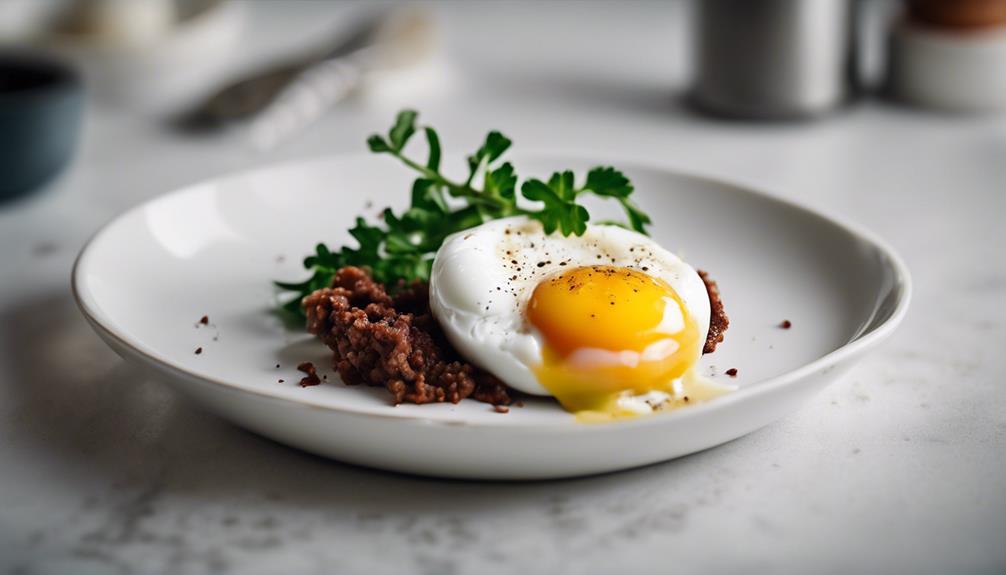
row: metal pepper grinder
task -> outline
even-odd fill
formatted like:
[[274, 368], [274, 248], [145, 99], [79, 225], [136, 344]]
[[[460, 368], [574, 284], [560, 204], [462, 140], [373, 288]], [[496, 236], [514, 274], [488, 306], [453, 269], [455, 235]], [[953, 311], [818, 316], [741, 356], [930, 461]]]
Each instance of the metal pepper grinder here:
[[696, 4], [695, 78], [692, 97], [701, 110], [717, 115], [755, 119], [797, 119], [817, 116], [839, 106], [852, 96], [856, 85], [854, 28], [856, 7], [854, 0], [698, 0]]

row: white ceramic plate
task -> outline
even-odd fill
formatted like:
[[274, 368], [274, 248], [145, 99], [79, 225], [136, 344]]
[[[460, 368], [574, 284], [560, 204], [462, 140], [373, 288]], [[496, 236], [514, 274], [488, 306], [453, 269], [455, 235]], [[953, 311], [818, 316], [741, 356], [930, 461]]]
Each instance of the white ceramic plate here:
[[[280, 166], [228, 177], [168, 194], [127, 212], [100, 231], [84, 249], [75, 267], [73, 284], [80, 307], [97, 332], [123, 357], [149, 368], [163, 380], [220, 415], [261, 434], [313, 452], [362, 465], [439, 476], [504, 479], [554, 478], [617, 470], [662, 461], [721, 444], [762, 427], [794, 409], [892, 332], [905, 312], [910, 292], [908, 272], [893, 251], [867, 233], [800, 207], [732, 185], [673, 173], [660, 168], [620, 164], [635, 182], [639, 203], [654, 217], [654, 238], [718, 279], [731, 322], [724, 345], [703, 360], [703, 372], [741, 387], [738, 391], [708, 403], [668, 413], [607, 424], [580, 424], [550, 400], [543, 399], [501, 415], [485, 404], [467, 400], [457, 404], [392, 406], [384, 389], [344, 386], [330, 368], [329, 350], [301, 330], [288, 329], [273, 311], [276, 297], [270, 280], [302, 278], [301, 258], [322, 240], [334, 246], [350, 239], [346, 232], [355, 215], [407, 203], [411, 175], [389, 158], [357, 156]], [[599, 162], [538, 156], [515, 159], [520, 174], [545, 176], [556, 166], [584, 171]], [[311, 360], [328, 375], [328, 384], [301, 389], [296, 364]], [[739, 370], [735, 380], [722, 374], [729, 367]], [[776, 327], [785, 319], [793, 321], [790, 331]], [[209, 315], [210, 326], [196, 326], [202, 315]]]

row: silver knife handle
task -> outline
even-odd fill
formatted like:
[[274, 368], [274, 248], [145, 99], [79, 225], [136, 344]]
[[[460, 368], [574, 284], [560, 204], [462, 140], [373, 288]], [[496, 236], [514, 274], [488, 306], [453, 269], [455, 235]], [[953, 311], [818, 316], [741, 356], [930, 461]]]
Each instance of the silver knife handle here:
[[323, 61], [309, 67], [299, 74], [249, 126], [250, 138], [253, 146], [260, 150], [268, 150], [281, 143], [321, 117], [335, 104], [342, 100], [360, 84], [366, 65], [371, 58], [368, 50], [362, 50], [350, 56]]

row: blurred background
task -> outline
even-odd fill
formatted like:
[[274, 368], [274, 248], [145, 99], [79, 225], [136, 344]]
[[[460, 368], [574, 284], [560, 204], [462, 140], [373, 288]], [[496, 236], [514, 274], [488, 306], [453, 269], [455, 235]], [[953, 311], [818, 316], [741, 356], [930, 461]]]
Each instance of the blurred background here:
[[[232, 0], [0, 0], [0, 379], [1, 459], [0, 567], [17, 573], [190, 572], [343, 566], [354, 572], [454, 572], [497, 561], [531, 572], [636, 567], [671, 544], [685, 566], [768, 572], [821, 572], [820, 565], [881, 572], [1002, 572], [1003, 499], [989, 488], [1002, 478], [1006, 401], [1001, 391], [1006, 231], [1006, 0], [817, 0], [368, 2]], [[338, 153], [366, 153], [365, 137], [384, 128], [400, 108], [413, 107], [442, 134], [448, 171], [493, 128], [504, 131], [521, 151], [550, 151], [659, 165], [743, 183], [864, 224], [884, 236], [907, 259], [917, 285], [913, 310], [890, 346], [804, 411], [758, 434], [683, 461], [608, 477], [536, 486], [459, 485], [371, 472], [309, 457], [241, 432], [176, 400], [173, 394], [131, 372], [94, 335], [76, 311], [68, 286], [72, 262], [87, 238], [117, 214], [160, 194], [226, 173], [278, 162]], [[705, 487], [718, 514], [698, 513], [686, 533], [684, 514], [665, 504], [676, 481]], [[290, 518], [300, 530], [280, 540], [256, 530], [278, 517]], [[697, 543], [723, 533], [733, 535], [730, 555]], [[850, 458], [854, 441], [856, 461], [822, 477], [821, 468]], [[593, 511], [602, 507], [625, 520], [614, 528]], [[368, 543], [405, 541], [379, 553]], [[425, 502], [402, 516], [413, 495]], [[505, 502], [482, 514], [486, 500]]]
[[[943, 124], [946, 114], [989, 114], [1006, 108], [1006, 8], [999, 0], [855, 0], [584, 3], [456, 2], [439, 3], [249, 2], [218, 0], [5, 0], [0, 6], [5, 134], [1, 145], [20, 154], [2, 188], [6, 196], [39, 189], [81, 148], [85, 174], [90, 154], [119, 154], [122, 161], [143, 148], [136, 141], [177, 148], [177, 159], [138, 170], [141, 178], [158, 180], [162, 192], [173, 184], [267, 160], [324, 152], [362, 150], [363, 137], [403, 106], [415, 107], [467, 148], [487, 127], [506, 127], [524, 147], [620, 151], [631, 140], [647, 154], [671, 163], [688, 153], [689, 141], [729, 130], [743, 140], [812, 131], [863, 120], [882, 108], [889, 119], [929, 113]], [[738, 154], [724, 153], [731, 163], [745, 161]], [[167, 182], [149, 169], [165, 168]]]

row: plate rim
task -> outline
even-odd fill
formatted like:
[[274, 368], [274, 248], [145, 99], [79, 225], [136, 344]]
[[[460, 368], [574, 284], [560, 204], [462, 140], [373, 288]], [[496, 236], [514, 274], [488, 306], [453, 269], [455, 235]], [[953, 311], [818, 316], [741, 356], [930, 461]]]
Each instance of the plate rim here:
[[913, 289], [911, 275], [905, 262], [889, 243], [870, 230], [841, 216], [805, 205], [798, 201], [776, 196], [760, 188], [715, 177], [692, 173], [658, 162], [634, 160], [607, 154], [602, 157], [594, 155], [527, 151], [514, 155], [514, 161], [552, 159], [617, 166], [658, 172], [702, 184], [729, 188], [733, 193], [746, 194], [827, 222], [868, 245], [881, 254], [894, 277], [892, 292], [897, 299], [891, 312], [881, 323], [874, 325], [880, 306], [879, 298], [870, 317], [864, 322], [862, 330], [841, 346], [797, 368], [767, 379], [760, 380], [710, 402], [651, 416], [583, 425], [572, 420], [561, 422], [536, 422], [516, 425], [502, 421], [471, 422], [435, 419], [418, 415], [392, 415], [319, 403], [308, 398], [295, 399], [245, 387], [198, 373], [175, 363], [131, 342], [127, 334], [121, 333], [91, 299], [85, 284], [83, 269], [96, 242], [119, 223], [161, 201], [240, 178], [251, 178], [262, 173], [301, 168], [328, 163], [350, 162], [373, 155], [361, 153], [342, 153], [283, 161], [231, 172], [195, 182], [152, 197], [115, 215], [99, 227], [84, 244], [74, 261], [70, 280], [73, 298], [87, 321], [103, 339], [110, 340], [129, 354], [169, 372], [175, 376], [221, 387], [231, 392], [250, 394], [262, 399], [284, 402], [292, 406], [427, 425], [453, 427], [504, 428], [516, 431], [580, 432], [601, 429], [647, 427], [701, 416], [710, 411], [723, 409], [731, 404], [793, 384], [816, 372], [826, 370], [844, 360], [851, 359], [887, 339], [901, 323], [912, 299]]

